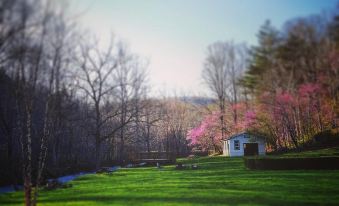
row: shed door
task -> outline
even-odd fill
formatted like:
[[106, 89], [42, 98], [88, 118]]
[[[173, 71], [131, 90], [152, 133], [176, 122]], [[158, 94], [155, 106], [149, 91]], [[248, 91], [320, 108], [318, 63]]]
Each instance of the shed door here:
[[258, 147], [258, 143], [244, 143], [243, 147], [244, 149], [244, 156], [252, 156], [257, 155], [259, 154]]

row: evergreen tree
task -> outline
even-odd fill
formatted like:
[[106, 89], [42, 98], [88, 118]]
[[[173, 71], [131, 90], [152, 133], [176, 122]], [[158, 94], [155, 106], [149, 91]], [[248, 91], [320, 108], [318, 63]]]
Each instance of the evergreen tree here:
[[271, 73], [274, 68], [276, 52], [280, 41], [279, 38], [279, 34], [277, 30], [272, 26], [268, 19], [260, 29], [258, 35], [258, 41], [259, 45], [252, 47], [250, 54], [251, 53], [250, 65], [248, 70], [240, 82], [244, 87], [253, 92], [257, 92], [260, 88], [267, 87], [267, 78], [267, 74]]

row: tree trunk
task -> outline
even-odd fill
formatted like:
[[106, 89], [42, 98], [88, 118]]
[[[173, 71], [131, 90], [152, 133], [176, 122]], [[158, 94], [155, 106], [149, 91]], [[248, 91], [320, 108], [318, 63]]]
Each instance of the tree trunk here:
[[31, 162], [32, 151], [31, 148], [31, 124], [32, 119], [31, 115], [32, 111], [30, 104], [27, 109], [26, 107], [26, 113], [27, 117], [26, 122], [26, 131], [27, 129], [26, 140], [27, 142], [24, 143], [25, 151], [26, 159], [25, 157], [24, 168], [24, 182], [25, 200], [25, 205], [27, 206], [31, 206], [32, 204], [32, 184], [31, 171], [32, 173]]
[[120, 136], [120, 146], [119, 157], [119, 161], [120, 163], [124, 163], [124, 159], [125, 157], [124, 152], [125, 154], [124, 148], [125, 150], [124, 145], [124, 137], [122, 133]]
[[147, 130], [146, 141], [148, 154], [150, 151], [150, 128], [149, 127], [151, 126], [147, 125]]
[[99, 136], [97, 136], [95, 144], [95, 167], [97, 171], [100, 168], [101, 164], [101, 143], [99, 138], [97, 137]]

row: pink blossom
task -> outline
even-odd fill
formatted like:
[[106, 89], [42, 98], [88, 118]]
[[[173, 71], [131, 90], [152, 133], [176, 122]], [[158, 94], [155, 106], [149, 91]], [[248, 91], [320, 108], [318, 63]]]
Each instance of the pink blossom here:
[[255, 122], [257, 115], [255, 111], [250, 111], [252, 110], [248, 111], [245, 113], [245, 123], [246, 127], [249, 127]]
[[188, 131], [186, 139], [191, 141], [190, 144], [193, 145], [198, 144], [203, 138], [207, 136], [211, 136], [211, 135], [217, 139], [218, 137], [219, 136], [215, 133], [212, 133], [217, 130], [212, 129], [218, 126], [218, 121], [220, 117], [220, 112], [214, 112], [210, 115], [207, 115], [200, 124], [196, 127]]
[[291, 104], [295, 103], [295, 100], [293, 96], [288, 92], [283, 92], [279, 94], [276, 97], [276, 101], [281, 104]]
[[238, 110], [240, 110], [244, 108], [244, 104], [242, 103], [238, 103], [236, 104], [232, 104], [231, 107], [233, 111]]
[[314, 93], [318, 92], [320, 90], [320, 86], [317, 84], [311, 83], [308, 83], [300, 85], [298, 92], [299, 92], [300, 96], [304, 97], [307, 96], [312, 95]]

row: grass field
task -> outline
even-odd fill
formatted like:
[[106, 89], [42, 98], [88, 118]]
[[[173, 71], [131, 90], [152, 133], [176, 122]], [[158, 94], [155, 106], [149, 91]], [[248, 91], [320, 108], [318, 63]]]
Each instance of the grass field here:
[[[52, 191], [42, 191], [39, 199], [40, 205], [164, 205], [278, 205], [339, 205], [339, 170], [327, 171], [253, 171], [245, 169], [242, 158], [208, 157], [192, 160], [180, 159], [185, 164], [198, 163], [198, 170], [175, 170], [173, 166], [167, 166], [160, 170], [155, 167], [122, 169], [112, 174], [89, 175], [81, 177], [71, 182], [72, 188], [60, 189]], [[23, 192], [0, 194], [0, 205], [23, 205]], [[337, 151], [337, 147], [328, 151], [302, 153], [301, 155], [312, 155]]]
[[333, 148], [329, 148], [317, 150], [305, 151], [297, 153], [294, 152], [290, 153], [286, 153], [280, 156], [285, 157], [294, 157], [299, 156], [308, 157], [312, 157], [329, 156], [339, 156], [339, 147], [331, 147]]

